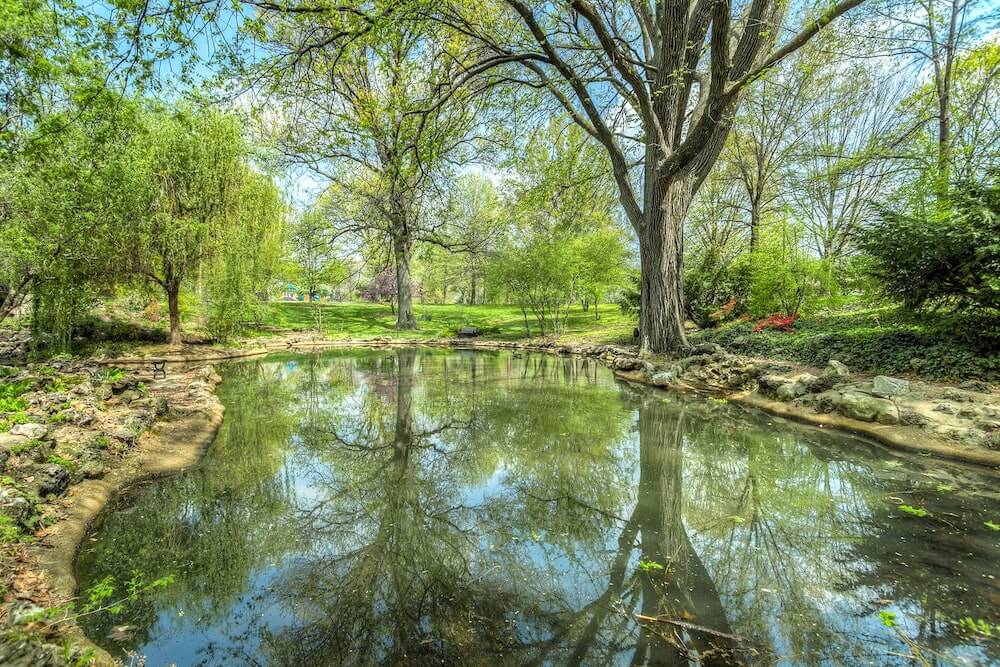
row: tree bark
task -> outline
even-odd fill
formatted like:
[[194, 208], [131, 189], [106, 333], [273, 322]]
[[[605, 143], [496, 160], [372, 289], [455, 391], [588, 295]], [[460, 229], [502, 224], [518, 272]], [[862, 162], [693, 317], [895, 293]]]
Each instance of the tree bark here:
[[638, 230], [641, 272], [640, 291], [640, 354], [678, 350], [686, 347], [687, 341], [684, 328], [683, 267], [683, 225], [693, 190], [684, 180], [667, 184], [654, 182], [647, 204], [646, 215]]
[[412, 330], [418, 328], [413, 311], [412, 298], [412, 290], [410, 274], [410, 255], [411, 251], [410, 244], [405, 238], [397, 237], [394, 241], [394, 254], [396, 273], [397, 305], [397, 320], [396, 329], [401, 330]]
[[182, 343], [180, 329], [179, 300], [179, 294], [180, 282], [175, 280], [166, 282], [165, 289], [167, 295], [170, 327], [169, 345], [173, 346], [180, 346]]
[[470, 295], [469, 300], [469, 305], [475, 305], [478, 285], [478, 277], [476, 269], [473, 269], [471, 275]]

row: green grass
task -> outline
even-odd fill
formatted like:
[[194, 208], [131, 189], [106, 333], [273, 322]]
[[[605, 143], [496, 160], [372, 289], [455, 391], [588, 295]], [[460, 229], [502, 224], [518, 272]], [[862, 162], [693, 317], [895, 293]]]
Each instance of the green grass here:
[[692, 337], [693, 342], [715, 342], [735, 353], [787, 360], [822, 367], [831, 359], [836, 359], [857, 372], [912, 375], [935, 379], [951, 379], [978, 378], [992, 380], [1000, 378], [1000, 323], [985, 315], [968, 315], [925, 312], [915, 313], [894, 307], [857, 307], [804, 318], [796, 322], [792, 334], [775, 331], [752, 332], [753, 322], [735, 323], [699, 332]]
[[[463, 326], [480, 328], [482, 338], [497, 340], [518, 340], [526, 337], [522, 313], [517, 306], [494, 305], [418, 304], [413, 307], [419, 328], [414, 331], [398, 331], [395, 327], [396, 317], [387, 305], [366, 303], [308, 304], [292, 302], [269, 304], [265, 325], [296, 330], [315, 330], [318, 321], [321, 332], [330, 337], [340, 339], [360, 339], [382, 336], [415, 339], [454, 336]], [[617, 306], [605, 305], [600, 308], [601, 318], [595, 321], [593, 308], [587, 313], [578, 305], [569, 309], [565, 325], [559, 336], [564, 339], [606, 342], [631, 340], [634, 319], [621, 313]], [[539, 330], [534, 318], [530, 313], [528, 319], [532, 336], [539, 336]]]

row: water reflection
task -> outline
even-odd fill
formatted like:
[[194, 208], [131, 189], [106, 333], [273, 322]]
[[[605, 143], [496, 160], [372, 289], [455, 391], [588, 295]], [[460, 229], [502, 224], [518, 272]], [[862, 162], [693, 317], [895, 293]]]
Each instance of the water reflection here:
[[[986, 663], [1000, 659], [996, 643], [961, 628], [965, 616], [997, 624], [997, 535], [983, 524], [999, 511], [994, 481], [977, 470], [918, 459], [896, 458], [861, 442], [751, 414], [718, 402], [620, 386], [602, 366], [583, 359], [400, 349], [294, 356], [228, 366], [221, 394], [228, 410], [219, 438], [198, 470], [144, 487], [111, 513], [78, 563], [83, 588], [109, 574], [121, 580], [138, 570], [151, 577], [174, 573], [176, 584], [127, 610], [132, 637], [120, 644], [106, 638], [115, 619], [92, 618], [88, 635], [119, 654], [130, 648], [148, 656], [147, 664], [561, 664], [906, 663], [915, 649], [900, 637], [916, 639], [926, 660]], [[928, 509], [923, 520], [899, 511], [900, 503]], [[897, 628], [886, 627], [879, 612], [895, 613]]]

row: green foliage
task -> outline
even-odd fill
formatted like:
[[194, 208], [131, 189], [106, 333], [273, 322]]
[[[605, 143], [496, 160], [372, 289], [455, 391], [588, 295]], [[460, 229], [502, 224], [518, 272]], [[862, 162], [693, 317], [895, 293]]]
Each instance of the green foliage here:
[[0, 544], [8, 544], [18, 541], [20, 534], [20, 530], [11, 518], [0, 513]]
[[21, 443], [16, 444], [10, 448], [11, 453], [16, 455], [33, 450], [45, 444], [44, 441], [37, 439], [32, 439]]
[[902, 309], [881, 307], [858, 310], [842, 308], [836, 312], [819, 314], [796, 321], [794, 333], [768, 332], [752, 333], [753, 323], [731, 323], [717, 329], [703, 330], [690, 337], [697, 342], [716, 342], [734, 353], [783, 359], [820, 367], [825, 366], [830, 359], [836, 359], [861, 372], [888, 374], [914, 374], [934, 379], [1000, 378], [1000, 329], [995, 320], [974, 314], [952, 315], [925, 313], [915, 314]]
[[55, 454], [49, 454], [45, 460], [49, 463], [59, 465], [72, 472], [76, 470], [78, 466], [76, 462], [70, 460]]
[[940, 306], [957, 309], [981, 309], [1000, 310], [1000, 181], [995, 175], [985, 183], [966, 182], [953, 185], [948, 201], [939, 203], [929, 210], [899, 212], [885, 208], [881, 211], [879, 219], [864, 230], [859, 237], [859, 245], [873, 260], [870, 270], [887, 296], [900, 300], [909, 307]]
[[209, 332], [219, 339], [226, 339], [241, 331], [246, 323], [260, 321], [262, 305], [267, 295], [268, 288], [278, 272], [283, 248], [283, 233], [284, 203], [272, 180], [244, 167], [237, 179], [234, 205], [225, 213], [229, 219], [220, 232], [220, 249], [211, 266], [207, 292]]
[[717, 250], [709, 249], [687, 264], [685, 271], [684, 293], [686, 313], [700, 327], [712, 327], [717, 323], [709, 316], [733, 298], [738, 304], [745, 304], [751, 291], [751, 273], [752, 265], [747, 254], [724, 264]]
[[899, 504], [898, 509], [906, 513], [919, 518], [923, 518], [929, 516], [927, 510], [921, 507], [917, 507], [911, 506], [907, 504]]
[[126, 377], [126, 372], [118, 367], [107, 366], [100, 369], [100, 371], [94, 376], [96, 381], [107, 384], [112, 384]]
[[833, 290], [832, 268], [828, 262], [814, 258], [804, 248], [804, 228], [779, 217], [763, 227], [758, 245], [749, 256], [750, 292], [748, 308], [752, 316], [761, 317], [774, 313], [806, 314], [820, 305], [820, 299], [831, 294]]

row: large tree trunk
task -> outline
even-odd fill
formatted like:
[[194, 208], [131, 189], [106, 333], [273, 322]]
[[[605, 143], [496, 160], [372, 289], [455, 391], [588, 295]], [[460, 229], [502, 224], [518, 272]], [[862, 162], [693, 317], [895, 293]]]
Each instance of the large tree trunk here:
[[182, 345], [180, 329], [179, 300], [179, 291], [180, 285], [179, 281], [174, 280], [166, 282], [165, 289], [167, 295], [170, 327], [170, 333], [169, 344], [173, 347]]
[[418, 328], [413, 311], [412, 298], [412, 288], [410, 274], [410, 243], [405, 239], [397, 237], [394, 241], [394, 255], [396, 272], [397, 292], [397, 322], [396, 329], [401, 330], [410, 330]]
[[683, 180], [666, 185], [656, 182], [650, 195], [646, 216], [638, 230], [641, 272], [640, 293], [640, 353], [645, 354], [680, 350], [688, 345], [684, 329], [683, 288], [683, 231], [684, 221], [691, 198], [691, 186]]

